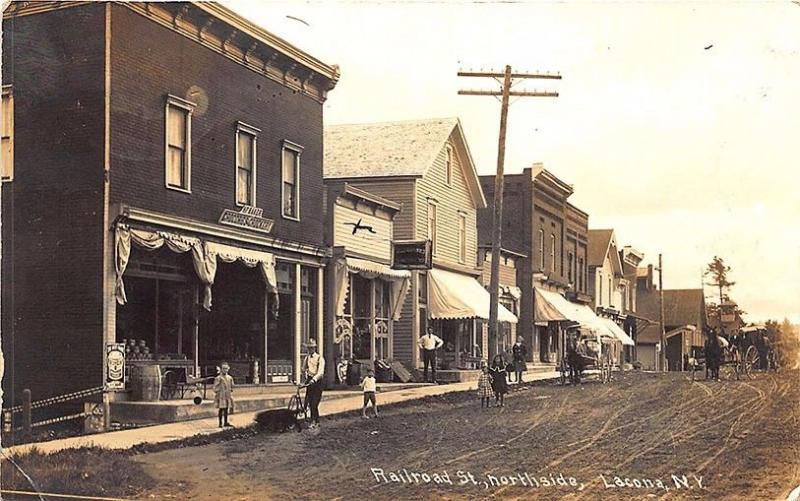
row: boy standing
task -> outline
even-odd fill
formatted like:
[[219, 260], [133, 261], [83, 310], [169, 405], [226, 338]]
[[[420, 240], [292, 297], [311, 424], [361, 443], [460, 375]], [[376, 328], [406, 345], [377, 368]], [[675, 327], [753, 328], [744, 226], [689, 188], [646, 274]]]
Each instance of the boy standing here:
[[214, 389], [215, 396], [214, 398], [215, 404], [218, 409], [219, 427], [230, 427], [228, 420], [228, 414], [232, 412], [233, 404], [233, 399], [232, 394], [234, 382], [233, 378], [228, 374], [230, 369], [228, 362], [223, 362], [220, 367], [220, 374], [217, 375], [214, 381]]
[[375, 417], [378, 417], [378, 414], [376, 398], [376, 381], [373, 369], [368, 369], [366, 374], [361, 383], [364, 398], [363, 402], [362, 417], [367, 418], [366, 410], [369, 404], [371, 401]]

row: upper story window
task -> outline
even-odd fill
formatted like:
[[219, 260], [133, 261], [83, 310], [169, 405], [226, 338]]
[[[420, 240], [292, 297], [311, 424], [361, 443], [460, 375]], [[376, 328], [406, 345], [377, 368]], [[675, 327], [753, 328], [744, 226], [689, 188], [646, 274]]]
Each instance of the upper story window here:
[[603, 299], [603, 285], [602, 274], [598, 274], [598, 278], [597, 281], [599, 289], [598, 295], [597, 297], [598, 303], [602, 303]]
[[14, 108], [13, 95], [11, 86], [3, 86], [2, 91], [2, 156], [0, 161], [2, 162], [2, 181], [9, 181], [13, 180], [14, 166], [13, 156], [14, 150], [14, 143], [13, 139], [14, 133]]
[[166, 163], [165, 170], [165, 180], [167, 188], [190, 192], [191, 188], [191, 117], [195, 104], [175, 96], [169, 95], [166, 102], [165, 125], [166, 135], [165, 158]]
[[282, 213], [284, 218], [300, 220], [299, 208], [300, 157], [303, 149], [302, 147], [288, 141], [284, 141], [282, 152]]
[[459, 226], [458, 230], [459, 252], [459, 262], [463, 264], [467, 262], [467, 216], [463, 213], [459, 213]]
[[447, 144], [446, 148], [445, 169], [445, 178], [447, 186], [452, 185], [453, 165], [453, 151], [451, 146]]
[[556, 238], [554, 234], [551, 234], [550, 239], [550, 271], [554, 273], [556, 270], [556, 262], [555, 258], [556, 254]]
[[584, 269], [584, 262], [583, 258], [579, 258], [578, 274], [579, 282], [579, 290], [585, 292], [584, 283], [585, 272]]
[[573, 284], [573, 272], [574, 260], [574, 256], [572, 251], [571, 250], [568, 254], [568, 281]]
[[539, 246], [538, 250], [539, 256], [539, 269], [543, 272], [545, 268], [544, 259], [544, 232], [541, 228], [538, 233], [539, 237]]
[[613, 305], [612, 290], [612, 280], [610, 276], [608, 279], [608, 304], [609, 306]]
[[258, 129], [239, 122], [236, 129], [236, 205], [242, 205], [255, 206], [256, 202], [256, 173], [257, 161], [256, 146]]
[[437, 248], [437, 237], [437, 204], [433, 201], [429, 200], [428, 205], [428, 238], [432, 243], [432, 254], [436, 256]]

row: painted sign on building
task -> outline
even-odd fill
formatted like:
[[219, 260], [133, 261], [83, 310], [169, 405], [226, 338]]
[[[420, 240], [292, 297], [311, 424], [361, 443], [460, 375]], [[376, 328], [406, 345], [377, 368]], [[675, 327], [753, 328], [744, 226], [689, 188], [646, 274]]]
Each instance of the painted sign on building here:
[[219, 218], [219, 223], [264, 233], [270, 233], [274, 224], [274, 220], [263, 217], [263, 209], [250, 206], [243, 206], [239, 212], [225, 208]]
[[430, 240], [417, 240], [415, 241], [394, 241], [392, 247], [392, 268], [409, 270], [420, 269], [432, 269], [432, 246]]
[[106, 367], [105, 390], [122, 390], [125, 386], [125, 344], [113, 342], [106, 345]]

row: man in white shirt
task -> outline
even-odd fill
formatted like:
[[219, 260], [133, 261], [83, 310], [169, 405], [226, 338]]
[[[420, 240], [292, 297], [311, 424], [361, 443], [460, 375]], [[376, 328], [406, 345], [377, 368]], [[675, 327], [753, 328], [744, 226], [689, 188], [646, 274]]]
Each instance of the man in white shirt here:
[[318, 408], [322, 397], [324, 372], [325, 368], [325, 360], [321, 357], [317, 351], [317, 345], [315, 339], [310, 339], [306, 344], [306, 348], [308, 353], [303, 363], [303, 374], [305, 378], [305, 385], [307, 386], [306, 397], [306, 403], [310, 409], [312, 423], [309, 427], [314, 428], [319, 426], [319, 412]]
[[432, 382], [436, 382], [436, 350], [441, 347], [444, 343], [442, 339], [435, 335], [432, 327], [428, 327], [426, 334], [420, 337], [418, 344], [423, 353], [424, 373], [425, 381], [428, 382], [428, 368], [430, 364], [432, 372]]

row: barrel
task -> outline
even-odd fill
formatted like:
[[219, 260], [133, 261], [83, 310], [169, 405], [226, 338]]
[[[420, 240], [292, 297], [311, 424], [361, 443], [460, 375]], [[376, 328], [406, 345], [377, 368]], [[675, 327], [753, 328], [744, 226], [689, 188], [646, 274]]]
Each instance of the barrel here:
[[131, 367], [131, 383], [132, 397], [134, 401], [156, 401], [160, 400], [162, 384], [162, 379], [161, 370], [159, 365], [149, 365], [137, 366], [135, 365]]

